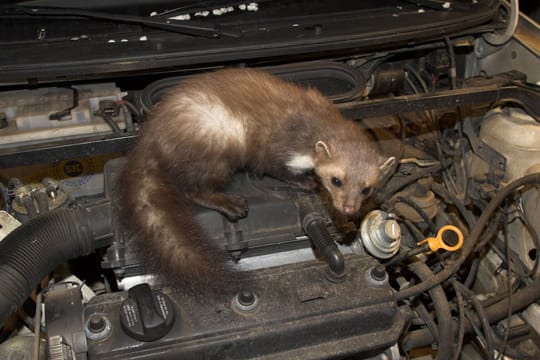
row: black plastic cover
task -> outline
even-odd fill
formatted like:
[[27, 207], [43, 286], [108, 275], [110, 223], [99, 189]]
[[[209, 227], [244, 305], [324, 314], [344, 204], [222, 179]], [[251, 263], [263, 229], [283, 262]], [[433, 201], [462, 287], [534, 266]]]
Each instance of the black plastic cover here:
[[[434, 2], [425, 2], [419, 5], [414, 2], [394, 0], [360, 1], [309, 1], [305, 0], [287, 1], [257, 1], [257, 11], [239, 10], [239, 2], [221, 2], [219, 8], [230, 3], [234, 10], [217, 16], [212, 13], [212, 2], [206, 2], [208, 9], [204, 9], [196, 2], [185, 2], [176, 13], [164, 10], [178, 8], [178, 2], [124, 1], [119, 5], [114, 2], [110, 6], [101, 1], [96, 5], [91, 2], [55, 1], [32, 1], [31, 6], [53, 6], [89, 8], [93, 11], [139, 16], [149, 19], [159, 17], [163, 20], [176, 15], [189, 14], [198, 22], [214, 28], [224, 28], [241, 35], [236, 37], [209, 38], [182, 34], [136, 24], [77, 16], [32, 16], [9, 7], [0, 8], [0, 84], [39, 83], [50, 81], [62, 81], [176, 70], [189, 66], [218, 67], [238, 61], [276, 63], [318, 57], [324, 52], [328, 56], [343, 56], [403, 45], [417, 44], [446, 36], [477, 33], [480, 25], [484, 31], [495, 28], [498, 11], [496, 0]], [[209, 9], [210, 13], [207, 17], [196, 17], [195, 12]], [[148, 16], [155, 11], [156, 17]]]
[[110, 359], [143, 358], [148, 359], [239, 359], [258, 358], [291, 359], [324, 359], [358, 354], [360, 359], [382, 353], [397, 342], [406, 322], [406, 316], [399, 310], [391, 289], [387, 282], [376, 283], [371, 280], [370, 271], [378, 263], [372, 258], [355, 255], [347, 257], [347, 274], [342, 282], [331, 282], [325, 276], [326, 264], [316, 261], [294, 264], [254, 271], [255, 286], [246, 290], [254, 293], [256, 300], [249, 308], [238, 306], [236, 298], [200, 298], [183, 293], [181, 289], [175, 291], [162, 289], [173, 300], [176, 313], [181, 315], [166, 336], [154, 342], [141, 342], [120, 331], [118, 315], [123, 302], [127, 297], [126, 293], [107, 294], [93, 298], [84, 311], [85, 318], [97, 313], [108, 318], [112, 327], [111, 337], [100, 341], [88, 341], [89, 358]]

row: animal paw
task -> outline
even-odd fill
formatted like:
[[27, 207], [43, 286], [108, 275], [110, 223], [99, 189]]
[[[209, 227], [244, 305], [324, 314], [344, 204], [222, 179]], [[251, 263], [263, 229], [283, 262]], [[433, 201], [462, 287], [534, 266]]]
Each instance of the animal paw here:
[[247, 216], [248, 210], [247, 200], [244, 197], [232, 195], [228, 195], [220, 192], [214, 193], [191, 194], [191, 199], [197, 204], [204, 207], [215, 210], [221, 213], [231, 221], [235, 221], [239, 219]]
[[229, 195], [225, 195], [226, 200], [223, 205], [223, 207], [219, 210], [231, 221], [235, 221], [239, 219], [247, 216], [248, 212], [248, 208], [247, 201], [244, 197], [240, 196]]

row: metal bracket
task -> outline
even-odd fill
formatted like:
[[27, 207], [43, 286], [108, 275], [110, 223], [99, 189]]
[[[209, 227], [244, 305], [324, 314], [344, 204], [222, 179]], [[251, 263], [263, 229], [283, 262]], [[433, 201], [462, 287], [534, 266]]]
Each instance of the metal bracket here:
[[472, 148], [472, 151], [489, 164], [489, 168], [488, 181], [493, 184], [504, 176], [506, 165], [506, 158], [480, 139], [477, 135], [470, 118], [463, 119], [463, 132], [467, 137]]
[[74, 359], [86, 359], [88, 351], [86, 337], [84, 330], [82, 314], [83, 307], [82, 302], [82, 296], [80, 288], [69, 283], [58, 283], [45, 293], [45, 321], [48, 341], [49, 343], [49, 357], [55, 360]]
[[466, 106], [484, 104], [492, 105], [503, 103], [512, 103], [520, 105], [524, 110], [536, 119], [540, 119], [540, 86], [524, 83], [517, 81], [509, 83], [499, 78], [491, 84], [453, 90], [448, 90], [424, 94], [399, 96], [389, 99], [380, 99], [365, 101], [355, 101], [339, 104], [338, 107], [345, 116], [351, 119], [360, 119], [366, 117], [374, 117], [435, 109], [454, 108], [460, 106]]

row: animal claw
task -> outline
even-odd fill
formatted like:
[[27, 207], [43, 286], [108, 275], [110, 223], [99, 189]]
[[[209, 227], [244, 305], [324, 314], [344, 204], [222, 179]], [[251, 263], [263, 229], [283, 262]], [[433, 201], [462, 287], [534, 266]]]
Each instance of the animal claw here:
[[248, 209], [247, 200], [243, 197], [239, 196], [227, 195], [226, 197], [228, 203], [223, 205], [222, 212], [230, 221], [235, 221], [239, 219], [247, 216], [249, 208]]

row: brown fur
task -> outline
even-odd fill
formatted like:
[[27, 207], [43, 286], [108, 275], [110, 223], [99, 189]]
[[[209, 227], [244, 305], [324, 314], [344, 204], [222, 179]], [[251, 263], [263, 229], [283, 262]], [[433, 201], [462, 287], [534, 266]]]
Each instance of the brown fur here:
[[[301, 174], [292, 174], [287, 165], [292, 153], [308, 155], [314, 159], [315, 171], [322, 184], [329, 192], [338, 211], [356, 211], [369, 194], [363, 188], [376, 186], [381, 176], [391, 166], [377, 151], [374, 145], [360, 127], [351, 121], [345, 120], [331, 102], [314, 89], [304, 89], [281, 80], [261, 71], [246, 69], [228, 69], [193, 77], [173, 89], [160, 103], [142, 130], [137, 143], [128, 156], [128, 163], [122, 181], [124, 218], [128, 227], [136, 232], [138, 243], [169, 277], [176, 278], [175, 282], [194, 290], [200, 287], [220, 287], [220, 282], [230, 277], [230, 270], [225, 265], [225, 256], [206, 239], [203, 231], [194, 221], [191, 208], [193, 203], [219, 210], [232, 221], [247, 214], [247, 206], [243, 199], [229, 196], [219, 192], [226, 186], [235, 171], [246, 168], [259, 174], [266, 174], [291, 182], [305, 181]], [[343, 184], [338, 188], [330, 183], [333, 176], [339, 176]]]

